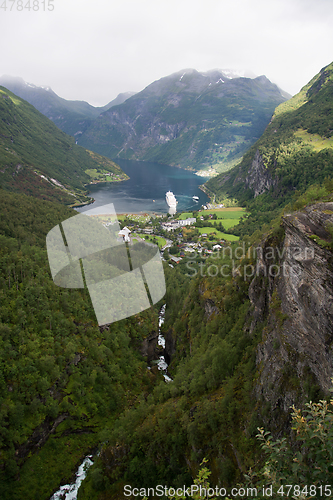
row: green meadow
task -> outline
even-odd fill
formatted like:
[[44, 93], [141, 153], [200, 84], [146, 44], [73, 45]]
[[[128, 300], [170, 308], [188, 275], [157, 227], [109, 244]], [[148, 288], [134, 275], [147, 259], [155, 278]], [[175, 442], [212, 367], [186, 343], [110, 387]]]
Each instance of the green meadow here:
[[[238, 224], [241, 218], [248, 215], [243, 207], [231, 207], [230, 208], [210, 209], [200, 213], [200, 215], [205, 215], [216, 214], [217, 219], [207, 219], [211, 224], [215, 225], [221, 222], [224, 228], [228, 230]], [[209, 233], [216, 232], [217, 237], [219, 237], [228, 241], [237, 241], [239, 238], [235, 236], [226, 234], [211, 227], [207, 226], [207, 227], [198, 228], [200, 233]]]
[[[196, 220], [200, 220], [200, 216], [206, 216], [212, 214], [216, 214], [217, 219], [208, 219], [209, 224], [215, 225], [221, 222], [224, 228], [228, 230], [238, 224], [241, 218], [248, 215], [243, 207], [228, 207], [226, 208], [210, 209], [200, 212]], [[237, 241], [239, 238], [233, 235], [227, 234], [218, 230], [213, 227], [207, 225], [207, 226], [197, 228], [200, 234], [208, 234], [215, 233], [217, 238], [223, 239], [229, 241]], [[178, 215], [178, 220], [183, 220], [194, 216], [193, 212], [185, 212]], [[199, 221], [204, 224], [206, 221]]]
[[227, 241], [238, 241], [239, 239], [239, 237], [237, 236], [224, 233], [212, 227], [204, 227], [202, 228], [198, 228], [199, 233], [201, 234], [205, 234], [206, 233], [208, 235], [212, 233], [214, 233], [216, 235], [217, 239], [223, 239]]
[[184, 212], [179, 215], [178, 220], [185, 220], [185, 219], [193, 217], [193, 213], [191, 212]]
[[148, 241], [155, 243], [156, 243], [157, 240], [157, 243], [160, 249], [161, 248], [166, 244], [166, 240], [163, 238], [159, 236], [149, 235], [142, 235], [141, 237]]
[[166, 240], [160, 236], [143, 234], [132, 233], [131, 236], [133, 242], [141, 241], [143, 239], [150, 242], [155, 243], [157, 242], [158, 247], [161, 248], [166, 244]]

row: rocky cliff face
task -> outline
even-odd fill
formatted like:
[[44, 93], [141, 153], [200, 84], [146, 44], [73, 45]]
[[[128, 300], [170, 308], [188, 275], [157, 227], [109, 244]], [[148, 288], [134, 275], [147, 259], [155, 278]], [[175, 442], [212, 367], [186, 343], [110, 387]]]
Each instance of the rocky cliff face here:
[[277, 432], [284, 424], [291, 404], [302, 404], [305, 400], [320, 394], [328, 394], [333, 374], [333, 351], [332, 347], [333, 335], [333, 257], [330, 247], [331, 236], [330, 229], [333, 225], [333, 203], [320, 203], [284, 217], [283, 224], [285, 235], [282, 242], [269, 237], [258, 249], [258, 259], [256, 276], [251, 283], [249, 290], [250, 299], [254, 307], [250, 332], [252, 333], [258, 322], [266, 321], [262, 340], [257, 349], [257, 364], [259, 375], [255, 390], [257, 399], [269, 407], [269, 426]]
[[141, 342], [141, 346], [140, 351], [142, 355], [143, 356], [147, 358], [147, 364], [151, 363], [151, 361], [159, 359], [159, 357], [161, 354], [161, 350], [158, 346], [158, 333], [153, 331], [153, 332]]
[[245, 188], [254, 190], [254, 198], [268, 190], [272, 187], [276, 187], [278, 183], [278, 179], [272, 177], [271, 173], [265, 167], [263, 159], [258, 149], [257, 149], [250, 168], [246, 176], [245, 181]]
[[165, 360], [168, 365], [170, 364], [173, 357], [176, 353], [177, 352], [176, 345], [176, 339], [173, 335], [172, 333], [172, 329], [168, 329], [164, 334], [165, 342], [165, 348], [163, 354], [165, 358]]

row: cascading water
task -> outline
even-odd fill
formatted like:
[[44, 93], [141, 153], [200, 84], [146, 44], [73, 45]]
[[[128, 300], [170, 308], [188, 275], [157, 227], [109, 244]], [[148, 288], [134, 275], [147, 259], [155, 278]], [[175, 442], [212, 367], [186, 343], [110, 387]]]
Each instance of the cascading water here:
[[[164, 350], [165, 348], [165, 339], [163, 335], [161, 333], [161, 327], [164, 323], [165, 315], [166, 304], [164, 304], [161, 309], [159, 315], [158, 345], [163, 347]], [[172, 380], [167, 374], [167, 372], [168, 364], [166, 363], [164, 355], [161, 355], [157, 364], [158, 368], [163, 374], [164, 378], [166, 382], [171, 382]]]
[[94, 463], [92, 461], [93, 455], [87, 456], [79, 467], [76, 473], [76, 479], [75, 483], [65, 485], [61, 486], [57, 492], [53, 494], [50, 500], [77, 500], [77, 496], [78, 490], [83, 480], [85, 479], [88, 468]]

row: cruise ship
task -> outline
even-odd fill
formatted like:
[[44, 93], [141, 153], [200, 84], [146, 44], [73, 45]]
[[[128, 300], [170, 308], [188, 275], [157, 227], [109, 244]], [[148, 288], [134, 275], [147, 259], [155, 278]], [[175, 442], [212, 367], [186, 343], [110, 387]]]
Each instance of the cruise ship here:
[[178, 203], [173, 193], [174, 192], [168, 191], [166, 194], [166, 201], [169, 207], [176, 207], [177, 203]]

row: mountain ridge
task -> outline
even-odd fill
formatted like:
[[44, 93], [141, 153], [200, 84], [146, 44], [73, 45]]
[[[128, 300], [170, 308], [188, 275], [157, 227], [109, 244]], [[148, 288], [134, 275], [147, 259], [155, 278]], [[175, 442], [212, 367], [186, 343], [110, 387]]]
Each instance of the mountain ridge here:
[[246, 203], [263, 196], [270, 194], [280, 204], [287, 203], [296, 191], [303, 193], [307, 187], [315, 182], [322, 183], [326, 177], [332, 177], [333, 170], [333, 62], [323, 68], [303, 87], [299, 93], [277, 107], [268, 126], [260, 138], [244, 155], [240, 164], [228, 172], [208, 181], [204, 186], [210, 194], [215, 194], [218, 199], [228, 196], [235, 197], [242, 203]]
[[67, 100], [59, 96], [49, 87], [38, 86], [24, 81], [22, 77], [14, 77], [7, 75], [0, 76], [0, 84], [18, 96], [32, 104], [35, 108], [50, 119], [63, 131], [69, 135], [76, 136], [78, 132], [82, 133], [99, 114], [113, 106], [117, 105], [123, 102], [131, 96], [135, 94], [134, 92], [127, 92], [121, 93], [114, 99], [104, 106], [98, 107], [94, 107], [85, 101], [75, 100]]
[[252, 79], [240, 77], [230, 78], [218, 70], [199, 72], [194, 69], [184, 69], [155, 81], [120, 105], [103, 112], [86, 130], [78, 139], [79, 144], [112, 158], [122, 158], [151, 161], [198, 170], [213, 166], [224, 169], [229, 168], [233, 161], [239, 160], [242, 154], [261, 134], [267, 125], [276, 106], [286, 99], [277, 86], [273, 84], [263, 75]]

